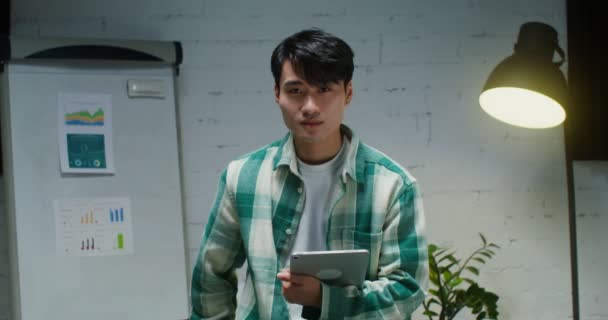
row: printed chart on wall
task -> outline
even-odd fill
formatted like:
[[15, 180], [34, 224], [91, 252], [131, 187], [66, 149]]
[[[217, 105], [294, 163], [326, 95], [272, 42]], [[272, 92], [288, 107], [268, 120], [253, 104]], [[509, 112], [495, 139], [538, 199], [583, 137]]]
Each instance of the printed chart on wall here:
[[61, 171], [65, 173], [96, 173], [105, 174], [114, 173], [114, 167], [112, 141], [112, 128], [111, 115], [112, 105], [111, 94], [81, 94], [59, 93], [58, 97], [59, 115], [58, 119], [59, 131], [59, 144]]
[[58, 256], [104, 256], [133, 254], [134, 250], [132, 228], [132, 218], [130, 202], [130, 198], [93, 198], [91, 199], [62, 199], [54, 201], [56, 240], [56, 250]]

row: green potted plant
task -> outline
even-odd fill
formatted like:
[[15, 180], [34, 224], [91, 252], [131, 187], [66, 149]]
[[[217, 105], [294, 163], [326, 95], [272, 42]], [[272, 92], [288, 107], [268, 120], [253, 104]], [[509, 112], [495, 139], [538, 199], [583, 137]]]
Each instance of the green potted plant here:
[[476, 320], [489, 319], [498, 319], [497, 303], [499, 299], [497, 295], [481, 287], [470, 277], [479, 275], [479, 266], [484, 264], [495, 255], [494, 250], [500, 247], [493, 243], [488, 243], [484, 236], [480, 234], [482, 245], [464, 260], [458, 259], [454, 256], [455, 252], [432, 244], [428, 244], [429, 268], [429, 278], [431, 286], [427, 300], [423, 302], [424, 310], [423, 314], [427, 316], [429, 320], [451, 320], [465, 307], [470, 308], [472, 314], [476, 316]]

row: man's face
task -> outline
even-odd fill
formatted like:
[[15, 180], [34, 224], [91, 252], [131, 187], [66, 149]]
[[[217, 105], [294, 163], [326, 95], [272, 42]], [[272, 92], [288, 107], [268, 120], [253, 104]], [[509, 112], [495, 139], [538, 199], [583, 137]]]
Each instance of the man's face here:
[[328, 83], [317, 87], [309, 84], [304, 80], [298, 77], [294, 71], [289, 60], [283, 63], [281, 78], [278, 87], [275, 86], [275, 100], [280, 106], [285, 124], [289, 128], [297, 142], [316, 144], [328, 143], [333, 139], [340, 139], [340, 133], [339, 129], [345, 108], [349, 104], [352, 97], [352, 81], [345, 86], [343, 81]]

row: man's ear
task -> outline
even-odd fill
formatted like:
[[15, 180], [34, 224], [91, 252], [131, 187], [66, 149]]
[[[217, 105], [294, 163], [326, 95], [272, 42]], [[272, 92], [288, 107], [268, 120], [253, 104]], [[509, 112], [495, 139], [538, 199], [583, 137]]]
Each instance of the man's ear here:
[[351, 102], [353, 94], [352, 80], [350, 80], [346, 86], [345, 91], [346, 95], [345, 100], [345, 104], [347, 105]]
[[280, 94], [280, 90], [278, 86], [278, 85], [275, 84], [274, 89], [275, 98], [275, 102], [279, 103], [278, 102]]

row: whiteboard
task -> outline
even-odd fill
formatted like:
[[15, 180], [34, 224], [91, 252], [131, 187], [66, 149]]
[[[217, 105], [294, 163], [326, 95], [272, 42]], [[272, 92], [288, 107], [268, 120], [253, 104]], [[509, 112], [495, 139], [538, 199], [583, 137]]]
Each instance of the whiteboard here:
[[[88, 319], [170, 320], [187, 318], [189, 310], [177, 132], [173, 69], [169, 66], [100, 64], [73, 62], [52, 63], [10, 62], [5, 68], [2, 78], [2, 135], [4, 175], [9, 231], [12, 320], [60, 319], [65, 320]], [[59, 93], [111, 94], [113, 142], [115, 173], [103, 175], [61, 174], [58, 149], [58, 98]], [[55, 199], [128, 198], [131, 205], [132, 253], [127, 255], [85, 256], [66, 256], [57, 254], [55, 217], [53, 207]], [[126, 84], [129, 79], [155, 79], [163, 82], [164, 98], [128, 98]]]

